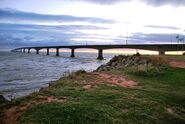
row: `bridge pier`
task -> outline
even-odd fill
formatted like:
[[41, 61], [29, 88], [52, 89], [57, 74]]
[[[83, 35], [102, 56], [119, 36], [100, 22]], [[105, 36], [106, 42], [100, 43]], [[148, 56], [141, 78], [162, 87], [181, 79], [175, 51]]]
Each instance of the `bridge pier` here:
[[59, 56], [59, 48], [56, 48], [56, 56]]
[[103, 60], [104, 59], [103, 56], [103, 49], [98, 49], [98, 55], [97, 59], [99, 60]]
[[159, 51], [159, 55], [165, 55], [165, 51]]
[[69, 57], [73, 57], [71, 58], [75, 57], [75, 52], [74, 54], [75, 50], [76, 49], [71, 49], [71, 56]]
[[28, 49], [28, 53], [30, 53], [30, 49]]
[[25, 53], [25, 47], [23, 50], [23, 53]]
[[36, 54], [39, 54], [39, 49], [36, 49]]
[[47, 55], [49, 55], [49, 48], [47, 48]]

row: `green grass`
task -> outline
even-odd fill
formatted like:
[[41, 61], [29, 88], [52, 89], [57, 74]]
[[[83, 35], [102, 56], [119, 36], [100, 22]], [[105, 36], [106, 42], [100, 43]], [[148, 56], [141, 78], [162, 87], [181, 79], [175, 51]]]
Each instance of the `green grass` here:
[[[122, 71], [116, 70], [111, 73], [125, 77], [135, 80], [139, 82], [139, 88], [133, 89], [129, 89], [116, 86], [108, 84], [99, 84], [93, 85], [93, 88], [89, 90], [85, 90], [81, 87], [87, 84], [91, 84], [94, 77], [85, 76], [87, 75], [84, 73], [77, 73], [77, 75], [73, 74], [72, 76], [63, 78], [59, 80], [51, 86], [41, 91], [39, 94], [58, 97], [66, 97], [66, 101], [62, 103], [58, 103], [54, 102], [46, 104], [42, 104], [34, 106], [26, 111], [18, 120], [18, 123], [25, 124], [58, 124], [60, 123], [65, 124], [69, 124], [73, 123], [78, 124], [122, 124], [126, 123], [133, 124], [148, 124], [152, 123], [169, 124], [184, 124], [185, 122], [185, 69], [169, 68], [161, 75], [151, 77], [147, 76], [140, 76], [126, 73]], [[170, 113], [165, 109], [169, 108], [174, 112]]]

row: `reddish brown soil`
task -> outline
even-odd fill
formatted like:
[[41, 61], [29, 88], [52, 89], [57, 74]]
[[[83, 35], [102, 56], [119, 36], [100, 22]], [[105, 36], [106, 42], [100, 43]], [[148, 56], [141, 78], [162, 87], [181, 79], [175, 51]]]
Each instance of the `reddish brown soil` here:
[[178, 61], [172, 60], [173, 61], [169, 61], [169, 65], [172, 67], [183, 68], [185, 68], [185, 62]]
[[47, 97], [49, 96], [38, 96], [38, 97], [32, 100], [32, 101], [25, 104], [20, 105], [11, 107], [6, 109], [5, 108], [6, 118], [7, 118], [6, 121], [7, 124], [16, 124], [16, 122], [17, 118], [21, 116], [24, 111], [25, 111], [32, 106], [35, 105], [47, 103], [54, 102], [63, 102], [64, 100], [64, 98], [55, 98], [51, 96]]
[[96, 75], [99, 82], [109, 83], [115, 85], [116, 85], [127, 88], [134, 88], [138, 86], [138, 83], [135, 81], [127, 79], [123, 77], [111, 74], [107, 72], [93, 72], [95, 73], [92, 73]]

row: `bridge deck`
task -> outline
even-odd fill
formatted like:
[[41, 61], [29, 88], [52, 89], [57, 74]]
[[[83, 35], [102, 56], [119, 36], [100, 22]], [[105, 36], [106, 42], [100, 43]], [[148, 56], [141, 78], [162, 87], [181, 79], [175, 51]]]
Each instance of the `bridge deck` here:
[[36, 54], [39, 54], [39, 50], [43, 49], [47, 49], [47, 55], [49, 55], [49, 49], [53, 48], [56, 49], [56, 56], [59, 56], [59, 49], [62, 48], [67, 48], [71, 49], [71, 57], [75, 57], [75, 53], [74, 55], [75, 49], [84, 48], [97, 49], [98, 51], [98, 55], [97, 59], [103, 59], [103, 50], [108, 49], [124, 48], [137, 49], [151, 50], [155, 51], [159, 51], [160, 56], [165, 54], [165, 51], [184, 51], [185, 47], [185, 44], [130, 44], [128, 45], [119, 44], [115, 45], [79, 45], [63, 46], [45, 46], [29, 47], [25, 47], [17, 48], [11, 51], [14, 52], [21, 52], [25, 53], [26, 48], [27, 49], [29, 54], [31, 49], [35, 49], [36, 50]]
[[41, 50], [39, 49], [55, 48], [63, 48], [76, 49], [83, 48], [100, 49], [107, 49], [124, 48], [141, 49], [147, 50], [162, 51], [175, 51], [184, 50], [185, 48], [185, 44], [130, 44], [128, 45], [119, 44], [115, 45], [78, 45], [62, 46], [45, 46], [29, 47], [23, 47], [15, 49], [15, 50], [20, 49], [37, 49]]

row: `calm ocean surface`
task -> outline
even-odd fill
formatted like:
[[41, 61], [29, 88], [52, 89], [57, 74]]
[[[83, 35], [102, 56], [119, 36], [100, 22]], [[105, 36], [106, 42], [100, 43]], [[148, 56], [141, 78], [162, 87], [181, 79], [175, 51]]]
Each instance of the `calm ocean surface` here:
[[32, 92], [37, 91], [42, 87], [46, 87], [50, 81], [53, 81], [59, 79], [64, 73], [68, 73], [77, 70], [82, 69], [88, 71], [92, 71], [96, 69], [100, 65], [105, 63], [116, 54], [104, 54], [104, 56], [105, 60], [101, 61], [97, 60], [96, 61], [97, 53], [75, 53], [76, 57], [74, 58], [70, 58], [70, 53], [59, 53], [63, 55], [57, 57], [53, 55], [56, 53], [52, 53], [54, 54], [49, 56], [43, 55], [47, 53], [41, 53], [39, 56], [34, 53], [29, 54], [25, 53], [0, 52], [0, 94], [1, 94], [8, 99], [15, 98], [22, 96], [28, 95]]

